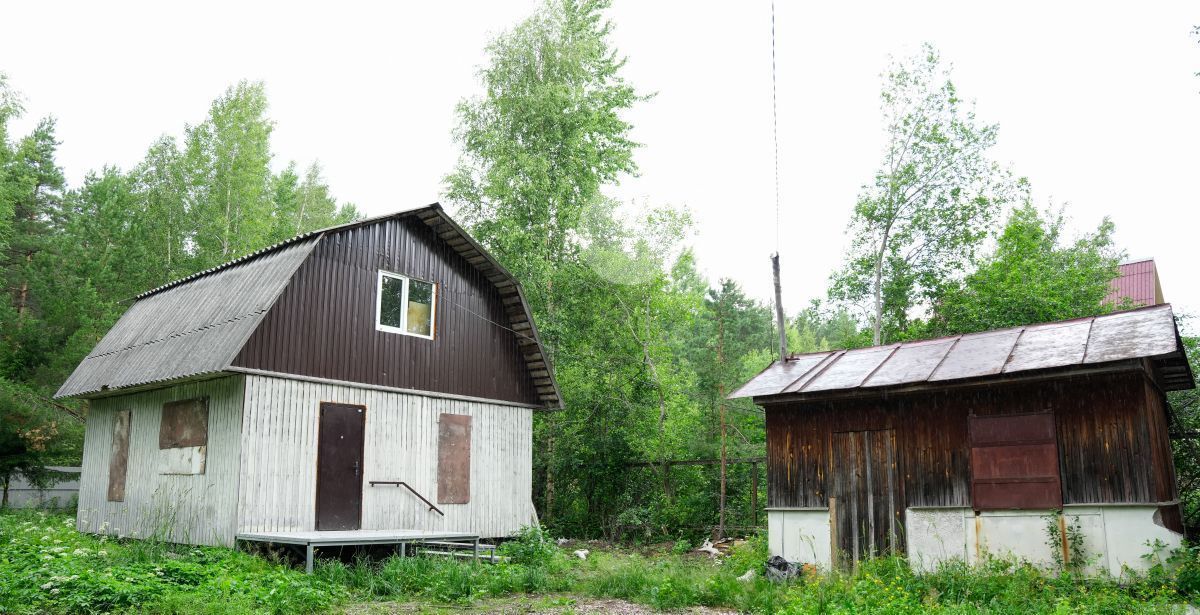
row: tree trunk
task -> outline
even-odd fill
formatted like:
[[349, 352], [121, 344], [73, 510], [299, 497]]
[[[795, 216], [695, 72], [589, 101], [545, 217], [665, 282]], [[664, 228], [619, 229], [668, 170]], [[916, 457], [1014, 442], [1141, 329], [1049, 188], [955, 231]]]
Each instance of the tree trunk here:
[[545, 498], [544, 508], [542, 518], [547, 523], [551, 520], [553, 515], [554, 493], [554, 476], [553, 469], [554, 449], [555, 441], [554, 436], [553, 415], [548, 420], [546, 451], [546, 475]]
[[0, 498], [0, 509], [7, 509], [9, 504], [9, 498], [10, 476], [3, 476], [2, 485], [2, 498]]
[[882, 345], [882, 319], [883, 303], [882, 292], [883, 260], [885, 259], [890, 235], [890, 228], [894, 222], [894, 218], [887, 225], [884, 230], [880, 246], [875, 258], [875, 265], [873, 289], [874, 293], [874, 317], [872, 325], [873, 335], [873, 345]]
[[[725, 363], [723, 349], [724, 327], [723, 312], [718, 304], [717, 316], [718, 320], [717, 352], [718, 370], [718, 397], [720, 421], [721, 450], [720, 455], [720, 485], [719, 508], [719, 523], [717, 533], [717, 539], [725, 538], [726, 514], [727, 468], [727, 426], [725, 388], [723, 379]], [[778, 285], [778, 275], [775, 281]]]
[[27, 252], [25, 260], [26, 264], [25, 279], [22, 280], [18, 298], [17, 313], [18, 319], [23, 319], [27, 309], [28, 297], [28, 271], [32, 256], [32, 252]]

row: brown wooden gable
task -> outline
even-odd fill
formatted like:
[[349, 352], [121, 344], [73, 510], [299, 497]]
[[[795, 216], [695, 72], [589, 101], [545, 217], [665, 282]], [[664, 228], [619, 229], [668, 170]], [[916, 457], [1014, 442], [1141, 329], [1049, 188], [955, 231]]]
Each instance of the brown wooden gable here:
[[[540, 406], [558, 404], [558, 397], [535, 336], [529, 318], [513, 319], [514, 308], [527, 315], [518, 287], [509, 274], [491, 264], [470, 239], [458, 239], [480, 255], [475, 259], [417, 213], [448, 220], [438, 207], [431, 207], [417, 212], [327, 231], [237, 356], [232, 367], [383, 386], [483, 398]], [[377, 275], [380, 269], [437, 283], [434, 340], [376, 330]], [[514, 307], [503, 291], [510, 287], [520, 303]], [[545, 375], [539, 378], [532, 372], [540, 367]], [[457, 238], [466, 237], [459, 228]]]

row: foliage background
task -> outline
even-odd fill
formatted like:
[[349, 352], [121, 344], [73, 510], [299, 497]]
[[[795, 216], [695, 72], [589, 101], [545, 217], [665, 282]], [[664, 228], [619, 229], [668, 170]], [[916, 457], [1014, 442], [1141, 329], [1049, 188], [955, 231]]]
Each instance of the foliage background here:
[[[542, 520], [560, 535], [614, 538], [700, 537], [718, 526], [740, 531], [754, 523], [751, 465], [731, 465], [723, 488], [719, 466], [677, 466], [668, 476], [659, 464], [630, 467], [629, 463], [763, 456], [765, 437], [761, 410], [748, 401], [724, 398], [775, 358], [773, 307], [746, 295], [735, 280], [707, 280], [688, 245], [694, 230], [687, 208], [654, 202], [619, 203], [609, 196], [617, 183], [638, 173], [628, 111], [654, 98], [623, 78], [625, 59], [613, 46], [604, 0], [547, 0], [533, 15], [494, 38], [479, 74], [482, 93], [457, 106], [459, 162], [445, 177], [445, 193], [460, 219], [523, 283], [567, 403], [564, 411], [539, 414], [535, 427], [535, 501]], [[143, 160], [131, 169], [108, 167], [90, 172], [79, 186], [68, 186], [56, 161], [55, 120], [46, 117], [27, 135], [9, 134], [9, 122], [23, 112], [18, 91], [0, 74], [0, 339], [0, 482], [19, 474], [47, 483], [46, 464], [78, 462], [85, 405], [50, 401], [58, 386], [139, 293], [312, 229], [355, 219], [357, 209], [336, 199], [316, 163], [273, 168], [270, 111], [264, 83], [237, 82], [213, 101], [206, 116], [150, 143]], [[1079, 238], [1063, 236], [1064, 208], [1030, 203], [1027, 183], [990, 157], [1000, 127], [977, 117], [937, 50], [929, 45], [916, 57], [895, 59], [881, 76], [881, 126], [887, 139], [877, 172], [865, 184], [847, 227], [851, 242], [842, 267], [830, 277], [829, 296], [791, 314], [785, 325], [789, 352], [812, 352], [1099, 314], [1115, 308], [1103, 301], [1123, 253], [1114, 243], [1111, 220]], [[1195, 440], [1180, 440], [1175, 452], [1190, 525], [1200, 524], [1200, 477]], [[1200, 432], [1200, 402], [1191, 392], [1173, 395], [1178, 435]], [[1187, 338], [1194, 364], [1197, 341]], [[723, 491], [727, 518], [718, 515]]]

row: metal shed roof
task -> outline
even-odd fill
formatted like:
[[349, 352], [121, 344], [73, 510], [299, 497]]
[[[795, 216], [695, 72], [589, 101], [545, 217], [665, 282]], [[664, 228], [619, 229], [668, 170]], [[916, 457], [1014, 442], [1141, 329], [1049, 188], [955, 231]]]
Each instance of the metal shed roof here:
[[368, 225], [393, 218], [415, 217], [435, 231], [448, 245], [486, 276], [498, 290], [541, 401], [551, 407], [561, 407], [561, 395], [518, 281], [446, 214], [438, 203], [422, 207], [375, 217], [307, 233], [143, 293], [57, 391], [56, 397], [89, 396], [106, 391], [210, 374], [226, 370], [305, 259], [327, 233]]
[[133, 304], [78, 366], [57, 392], [56, 397], [79, 396], [103, 391], [219, 372], [228, 366], [301, 264], [316, 244], [317, 238], [308, 238], [211, 271], [208, 275], [190, 277], [186, 283], [173, 284], [170, 291], [144, 295]]
[[733, 398], [783, 395], [802, 397], [810, 394], [842, 392], [993, 377], [1058, 368], [1080, 367], [1138, 358], [1153, 358], [1166, 391], [1194, 388], [1193, 378], [1179, 339], [1170, 304], [1087, 318], [851, 350], [828, 351], [790, 357], [784, 362], [777, 361], [728, 397]]

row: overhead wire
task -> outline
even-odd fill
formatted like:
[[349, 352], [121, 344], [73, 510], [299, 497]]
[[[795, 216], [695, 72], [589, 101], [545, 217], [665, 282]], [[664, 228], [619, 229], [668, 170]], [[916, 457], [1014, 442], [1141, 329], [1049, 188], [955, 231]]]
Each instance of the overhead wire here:
[[771, 0], [771, 67], [773, 136], [774, 146], [774, 179], [775, 201], [775, 251], [777, 255], [780, 249], [781, 225], [779, 154], [777, 99], [776, 38], [776, 26], [775, 3]]

